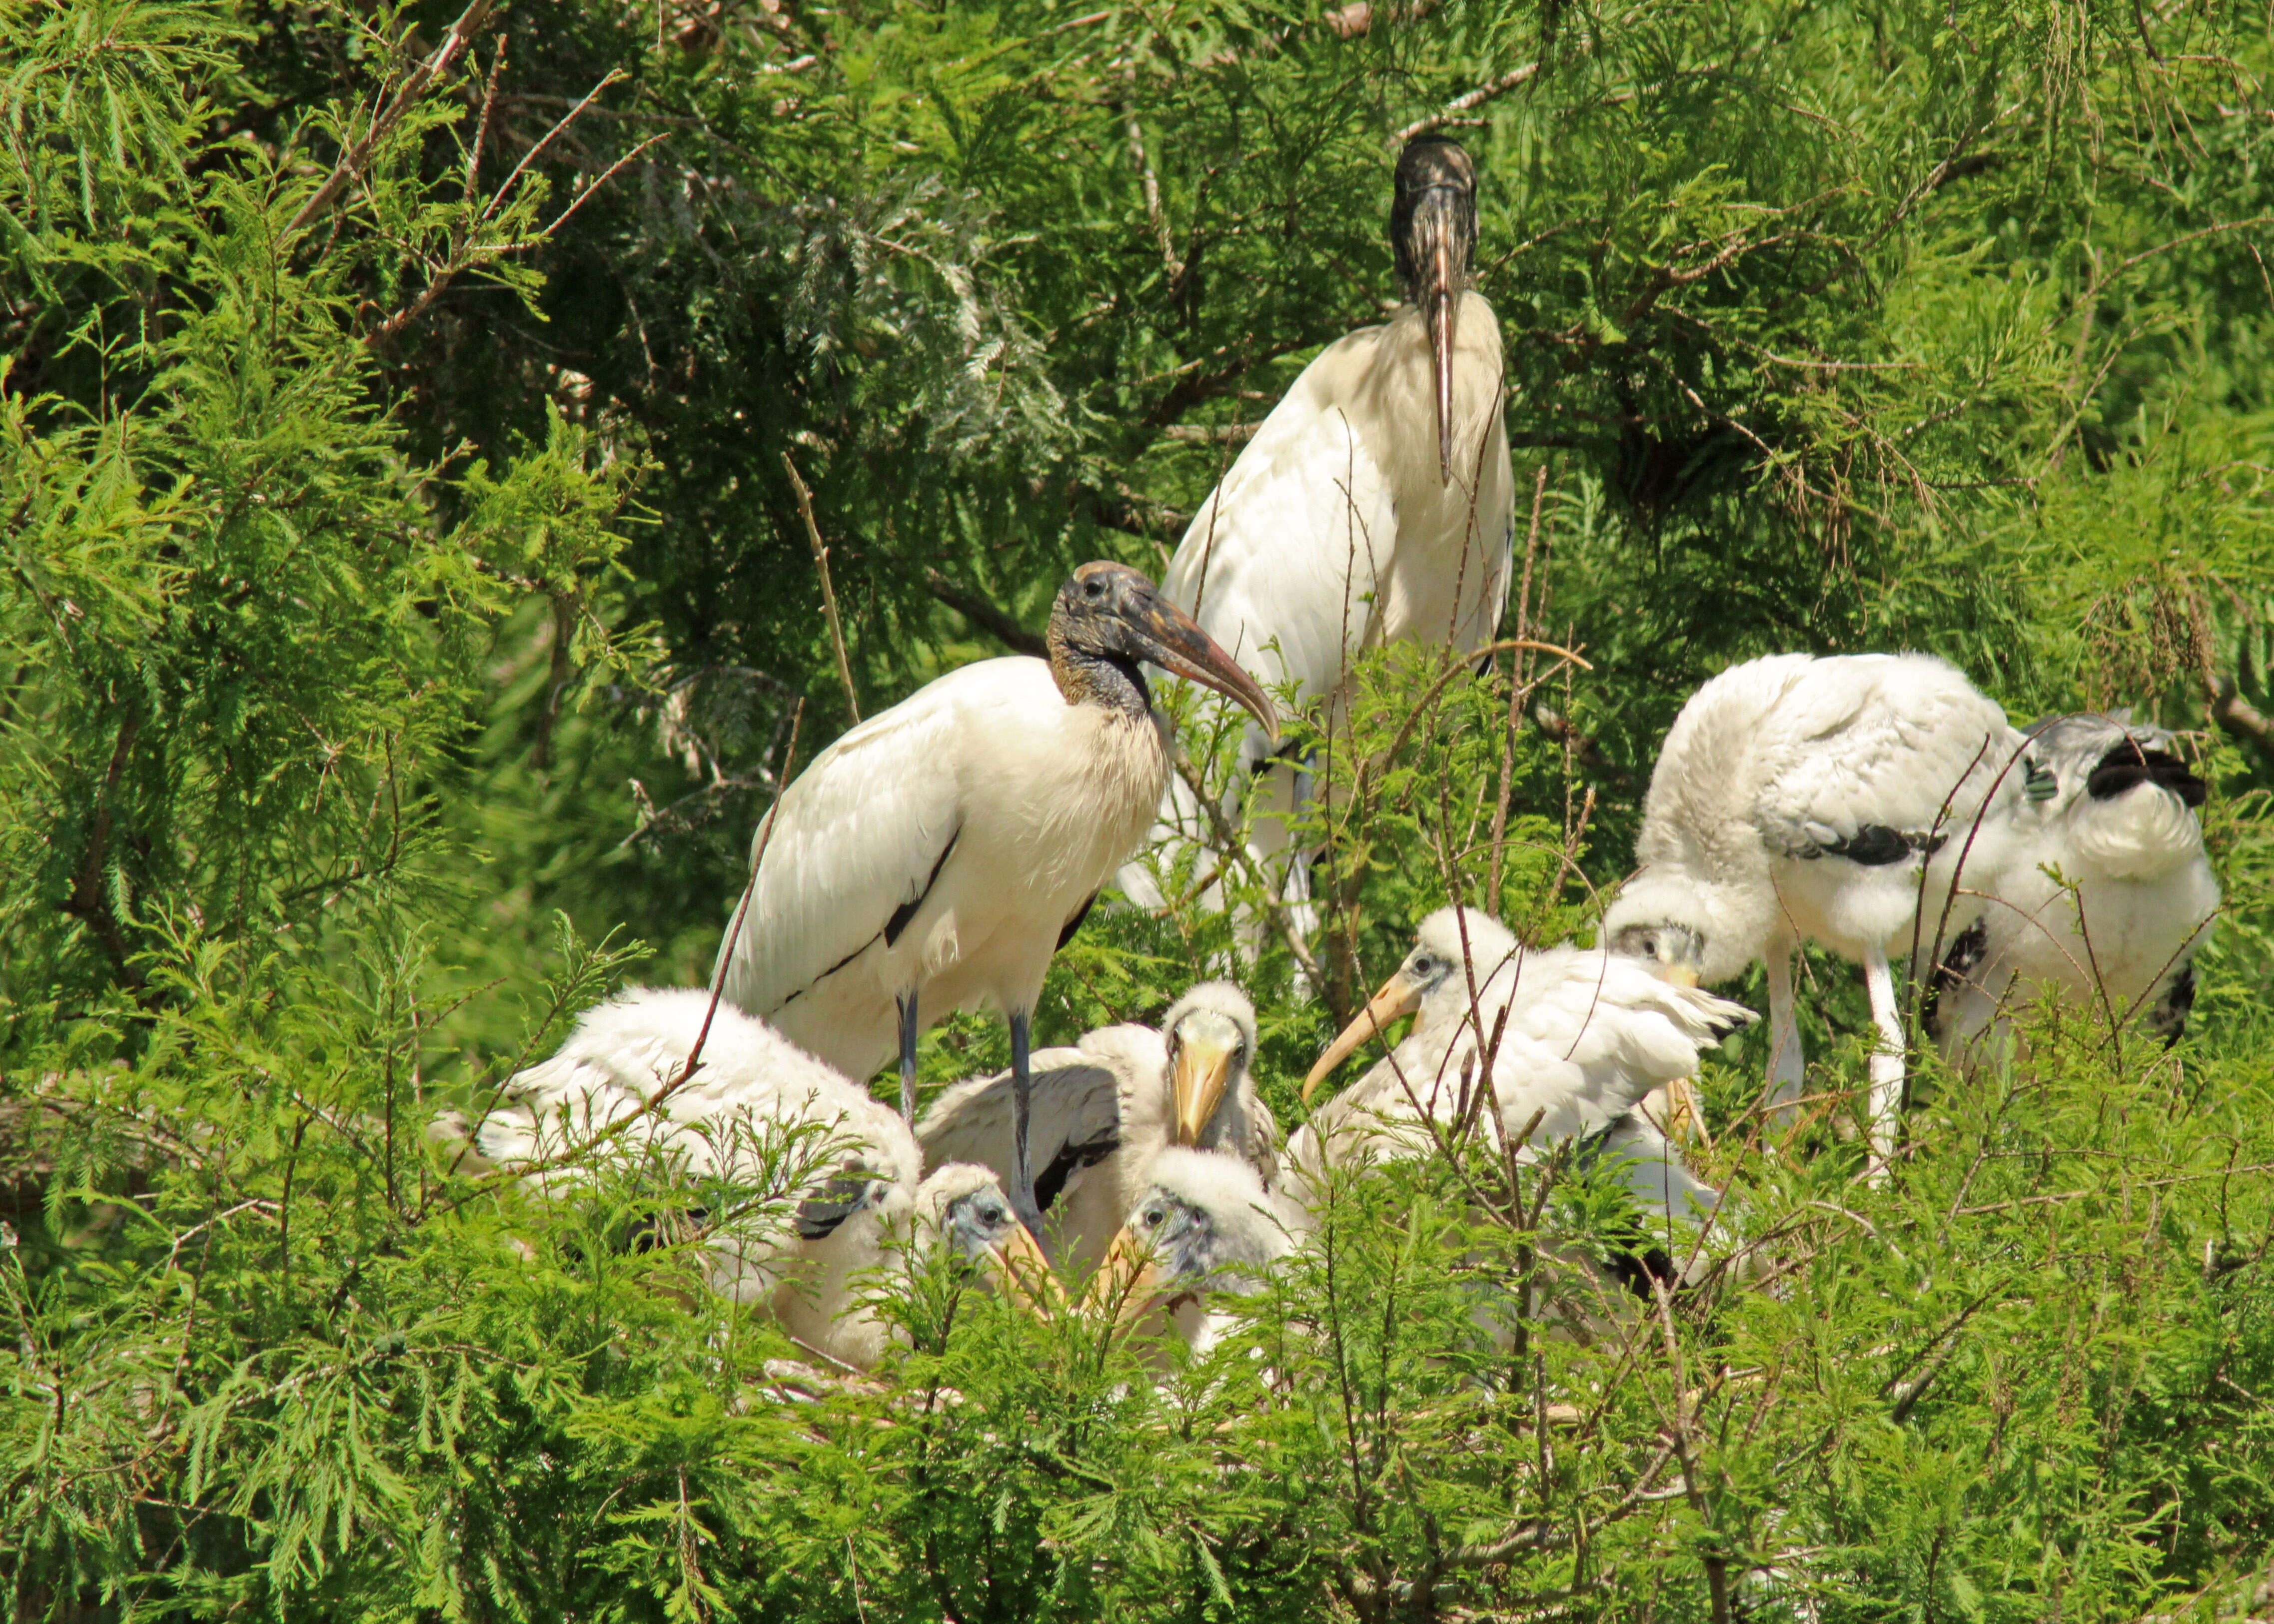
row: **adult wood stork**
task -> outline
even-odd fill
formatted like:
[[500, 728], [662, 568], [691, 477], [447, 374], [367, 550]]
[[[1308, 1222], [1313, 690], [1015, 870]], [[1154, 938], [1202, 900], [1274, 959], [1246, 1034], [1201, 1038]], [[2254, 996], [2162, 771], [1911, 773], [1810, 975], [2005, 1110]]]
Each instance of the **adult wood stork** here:
[[[1658, 1125], [1638, 1109], [1651, 1093], [1695, 1074], [1700, 1050], [1753, 1019], [1751, 1011], [1692, 987], [1662, 980], [1635, 959], [1586, 949], [1526, 950], [1498, 922], [1472, 909], [1442, 908], [1423, 921], [1412, 952], [1322, 1055], [1305, 1084], [1306, 1095], [1353, 1050], [1406, 1012], [1415, 1015], [1413, 1029], [1355, 1084], [1322, 1107], [1290, 1140], [1290, 1198], [1314, 1207], [1329, 1168], [1428, 1154], [1473, 1111], [1509, 1142], [1529, 1132], [1517, 1154], [1528, 1162], [1550, 1147], [1576, 1139], [1576, 1164], [1606, 1166], [1630, 1196], [1630, 1218], [1602, 1258], [1557, 1256], [1594, 1283], [1595, 1304], [1568, 1304], [1561, 1316], [1582, 1331], [1600, 1317], [1602, 1290], [1615, 1286], [1647, 1297], [1652, 1279], [1673, 1287], [1692, 1277], [1705, 1263], [1704, 1229], [1720, 1207], [1720, 1193], [1690, 1173]], [[1479, 1306], [1479, 1324], [1505, 1346], [1511, 1333], [1505, 1313], [1488, 1302]], [[1478, 1096], [1490, 1051], [1489, 1097]]]
[[2196, 817], [2207, 786], [2175, 753], [2170, 733], [2112, 716], [2080, 714], [2052, 718], [2029, 729], [2022, 758], [2023, 789], [2000, 822], [1984, 827], [1986, 846], [1969, 865], [1974, 916], [1947, 941], [1929, 987], [1925, 1025], [1946, 1053], [1970, 1064], [2001, 1049], [2010, 1003], [2045, 990], [2118, 1024], [2145, 1007], [2150, 1029], [2176, 1042], [2195, 993], [2194, 961], [2222, 901]]
[[915, 1041], [926, 1021], [980, 1004], [1002, 1010], [1011, 1028], [1016, 1136], [1012, 1195], [1024, 1222], [1039, 1220], [1026, 1147], [1029, 1016], [1051, 957], [1081, 920], [1097, 891], [1141, 838], [1169, 777], [1172, 745], [1140, 665], [1148, 661], [1217, 690], [1247, 709], [1267, 732], [1276, 726], [1270, 702], [1238, 664], [1133, 569], [1096, 561], [1080, 568], [1058, 595], [1048, 628], [1049, 660], [1015, 656], [980, 662], [949, 673], [842, 736], [793, 783], [754, 841], [755, 875], [744, 927], [722, 946], [725, 996], [849, 1075], [865, 1079], [899, 1050], [903, 1120], [914, 1121]]
[[[1291, 681], [1299, 704], [1326, 701], [1330, 725], [1348, 701], [1351, 663], [1360, 650], [1404, 641], [1475, 651], [1494, 638], [1505, 604], [1510, 570], [1513, 479], [1502, 412], [1504, 363], [1496, 315], [1470, 285], [1477, 234], [1474, 164], [1461, 146], [1434, 134], [1409, 141], [1397, 160], [1389, 231], [1407, 303], [1387, 324], [1359, 329], [1328, 347], [1301, 372], [1189, 524], [1160, 589], [1274, 691]], [[1241, 796], [1254, 797], [1250, 851], [1293, 899], [1307, 895], [1302, 865], [1289, 859], [1286, 821], [1305, 794], [1295, 764], [1274, 762], [1276, 741], [1251, 727], [1244, 732], [1229, 815], [1237, 822]], [[1157, 840], [1213, 845], [1182, 779], [1171, 782]], [[1133, 863], [1120, 882], [1133, 898], [1159, 900], [1151, 876]]]
[[[570, 1156], [615, 1127], [614, 1142], [661, 1157], [666, 1177], [726, 1210], [692, 1212], [684, 1219], [702, 1234], [707, 1284], [723, 1296], [768, 1310], [792, 1335], [837, 1361], [866, 1369], [882, 1354], [887, 1330], [859, 1292], [860, 1277], [885, 1266], [898, 1249], [942, 1242], [1021, 1303], [1042, 1303], [1048, 1267], [990, 1170], [956, 1163], [919, 1181], [920, 1156], [911, 1132], [892, 1110], [770, 1028], [696, 989], [633, 989], [587, 1011], [554, 1056], [509, 1079], [492, 1109], [474, 1124], [457, 1116], [437, 1136], [471, 1143], [463, 1166], [523, 1170], [538, 1188], [554, 1192], [591, 1177], [591, 1155]], [[709, 1016], [697, 1071], [674, 1086]]]
[[1775, 1104], [1797, 1097], [1805, 1073], [1791, 984], [1791, 956], [1811, 940], [1863, 965], [1878, 1040], [1868, 1065], [1873, 1162], [1884, 1167], [1901, 1103], [1905, 1043], [1889, 952], [1909, 953], [1917, 920], [1930, 937], [1962, 859], [1978, 879], [1967, 837], [1979, 817], [1994, 823], [2020, 784], [2007, 769], [2022, 741], [1999, 708], [1946, 661], [1916, 654], [1819, 657], [1795, 653], [1755, 659], [1721, 673], [1692, 695], [1670, 729], [1653, 773], [1636, 852], [1642, 866], [1606, 913], [1603, 938], [1614, 950], [1657, 960], [1671, 974], [1713, 984], [1739, 974], [1756, 958], [1766, 960]]
[[[1172, 1146], [1220, 1151], [1245, 1162], [1268, 1187], [1277, 1177], [1278, 1130], [1248, 1071], [1257, 1045], [1254, 1005], [1238, 988], [1221, 981], [1197, 984], [1170, 1006], [1158, 1030], [1130, 1023], [1093, 1030], [1073, 1046], [1041, 1051], [1031, 1057], [1033, 1099], [1030, 1138], [1047, 1248], [1055, 1263], [1081, 1275], [1092, 1272], [1150, 1178], [1154, 1159]], [[928, 1167], [956, 1160], [991, 1167], [1009, 1181], [1013, 1162], [1012, 1078], [1005, 1073], [960, 1083], [936, 1099], [915, 1130]]]
[[1206, 1353], [1222, 1335], [1230, 1320], [1207, 1300], [1209, 1293], [1246, 1295], [1258, 1290], [1274, 1266], [1296, 1247], [1311, 1228], [1309, 1214], [1291, 1201], [1267, 1190], [1248, 1162], [1221, 1154], [1172, 1147], [1156, 1155], [1084, 1299], [1085, 1307], [1110, 1309], [1124, 1325], [1138, 1324], [1157, 1311], [1163, 1321], [1198, 1353]]

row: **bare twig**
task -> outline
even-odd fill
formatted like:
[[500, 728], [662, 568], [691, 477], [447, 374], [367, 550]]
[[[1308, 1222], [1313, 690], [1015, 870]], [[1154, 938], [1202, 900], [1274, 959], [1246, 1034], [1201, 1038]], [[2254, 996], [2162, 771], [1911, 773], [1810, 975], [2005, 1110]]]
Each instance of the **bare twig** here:
[[1398, 130], [1391, 139], [1391, 145], [1400, 147], [1415, 137], [1449, 125], [1475, 108], [1522, 86], [1538, 74], [1540, 64], [1535, 61], [1524, 64], [1451, 100], [1440, 111], [1418, 119]]
[[786, 450], [781, 457], [795, 493], [808, 539], [817, 564], [825, 617], [837, 669], [854, 722], [861, 720], [861, 710], [849, 663], [828, 564], [828, 554], [817, 528], [812, 505], [811, 493]]
[[[761, 825], [750, 861], [750, 873], [724, 940], [714, 969], [703, 1024], [678, 1075], [648, 1103], [650, 1109], [693, 1077], [721, 996], [725, 979], [754, 893], [763, 861], [778, 818], [786, 788], [775, 799]], [[802, 711], [802, 699], [794, 707], [788, 748], [784, 758], [782, 783], [788, 785]]]
[[425, 88], [448, 69], [471, 41], [493, 9], [493, 0], [471, 0], [440, 47], [408, 75], [395, 94], [375, 116], [369, 129], [343, 153], [327, 179], [297, 211], [287, 226], [288, 236], [305, 229], [332, 207], [368, 165], [379, 143], [393, 130]]

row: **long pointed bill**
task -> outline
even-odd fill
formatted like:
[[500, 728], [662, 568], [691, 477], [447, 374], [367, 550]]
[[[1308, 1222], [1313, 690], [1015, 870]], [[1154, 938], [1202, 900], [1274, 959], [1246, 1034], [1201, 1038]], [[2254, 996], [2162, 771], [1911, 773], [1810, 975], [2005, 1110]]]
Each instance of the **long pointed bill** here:
[[1410, 226], [1409, 251], [1417, 274], [1416, 303], [1426, 322], [1432, 353], [1433, 390], [1442, 485], [1451, 484], [1453, 427], [1452, 387], [1455, 344], [1465, 259], [1462, 211], [1467, 199], [1449, 187], [1432, 187], [1416, 202]]
[[999, 1288], [1009, 1300], [1034, 1317], [1047, 1321], [1065, 1306], [1065, 1293], [1039, 1244], [1023, 1226], [1015, 1227], [1002, 1243], [988, 1251]]
[[1149, 1250], [1133, 1229], [1126, 1225], [1114, 1237], [1081, 1304], [1085, 1314], [1103, 1308], [1112, 1312], [1116, 1327], [1125, 1328], [1135, 1322], [1150, 1307], [1158, 1292], [1157, 1269]]
[[1207, 1125], [1217, 1109], [1229, 1086], [1231, 1054], [1228, 1045], [1202, 1039], [1187, 1039], [1179, 1045], [1172, 1075], [1176, 1115], [1175, 1144], [1185, 1147], [1197, 1147]]
[[1301, 1096], [1306, 1104], [1318, 1084], [1360, 1045], [1384, 1030], [1394, 1020], [1416, 1010], [1420, 1000], [1420, 989], [1407, 979], [1402, 970], [1384, 983], [1362, 1011], [1341, 1031], [1311, 1070], [1302, 1085]]
[[1160, 666], [1219, 692], [1250, 711], [1273, 740], [1279, 736], [1276, 713], [1269, 697], [1251, 676], [1189, 616], [1166, 601], [1155, 597], [1125, 620], [1145, 648], [1145, 656]]
[[1696, 969], [1687, 965], [1669, 965], [1662, 971], [1662, 979], [1669, 984], [1694, 989], [1699, 985], [1699, 978]]

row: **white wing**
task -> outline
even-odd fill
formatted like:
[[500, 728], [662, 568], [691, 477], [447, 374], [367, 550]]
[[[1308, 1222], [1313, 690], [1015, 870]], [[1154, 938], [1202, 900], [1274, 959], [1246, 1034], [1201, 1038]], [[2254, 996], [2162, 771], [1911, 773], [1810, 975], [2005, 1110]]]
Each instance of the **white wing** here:
[[984, 700], [992, 687], [1027, 673], [1004, 672], [1005, 666], [1045, 668], [1037, 660], [1013, 658], [982, 662], [951, 673], [847, 733], [815, 760], [782, 797], [772, 831], [754, 837], [753, 854], [759, 866], [757, 887], [727, 971], [724, 995], [741, 1009], [772, 1017], [828, 972], [884, 936], [897, 910], [920, 900], [937, 874], [959, 831], [959, 754], [967, 703]]
[[1291, 677], [1305, 702], [1335, 688], [1370, 628], [1376, 582], [1397, 541], [1397, 515], [1379, 450], [1323, 385], [1348, 368], [1353, 347], [1371, 348], [1374, 328], [1340, 340], [1314, 360], [1269, 415], [1193, 521], [1162, 583], [1163, 595], [1186, 610], [1268, 689]]
[[1756, 820], [1772, 847], [1796, 856], [1834, 846], [1873, 827], [1920, 837], [1964, 828], [2020, 740], [1999, 709], [1951, 665], [1925, 655], [1833, 658], [1815, 660], [1768, 718], [1761, 753], [1771, 767], [1758, 793]]
[[[1709, 993], [1662, 981], [1636, 960], [1596, 951], [1561, 949], [1529, 955], [1510, 969], [1519, 977], [1495, 1067], [1495, 1088], [1505, 1130], [1514, 1135], [1540, 1114], [1532, 1142], [1538, 1145], [1600, 1131], [1626, 1115], [1653, 1088], [1695, 1073], [1700, 1050], [1754, 1019], [1750, 1010]], [[1495, 994], [1503, 996], [1504, 974], [1484, 994], [1487, 1039], [1495, 1019]]]
[[1321, 1109], [1292, 1150], [1298, 1162], [1342, 1157], [1365, 1140], [1382, 1139], [1376, 1154], [1417, 1154], [1434, 1142], [1421, 1118], [1449, 1128], [1472, 1103], [1481, 1052], [1479, 1026], [1487, 1045], [1499, 1029], [1491, 1085], [1502, 1131], [1512, 1138], [1529, 1130], [1532, 1149], [1603, 1130], [1630, 1111], [1654, 1086], [1695, 1072], [1699, 1049], [1753, 1019], [1750, 1011], [1711, 994], [1660, 981], [1634, 961], [1593, 951], [1562, 949], [1527, 954], [1500, 971], [1479, 992], [1479, 1017], [1412, 1033], [1357, 1083]]
[[[632, 1133], [665, 1148], [688, 1176], [777, 1177], [802, 1185], [815, 1177], [849, 1175], [863, 1182], [915, 1184], [917, 1148], [895, 1114], [770, 1028], [722, 1004], [713, 1014], [704, 989], [634, 989], [589, 1011], [554, 1056], [511, 1078], [477, 1132], [480, 1153], [494, 1166], [533, 1165], [587, 1141], [603, 1128], [632, 1116], [678, 1077], [706, 1016], [712, 1020], [696, 1074]], [[802, 1130], [802, 1138], [781, 1162], [787, 1133]]]

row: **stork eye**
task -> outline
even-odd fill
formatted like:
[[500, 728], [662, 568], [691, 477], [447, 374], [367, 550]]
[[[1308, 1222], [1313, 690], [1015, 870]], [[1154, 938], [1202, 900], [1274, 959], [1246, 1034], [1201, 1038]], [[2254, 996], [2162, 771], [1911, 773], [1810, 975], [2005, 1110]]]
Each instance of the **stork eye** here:
[[1095, 599], [1103, 596], [1105, 591], [1105, 583], [1102, 579], [1093, 577], [1084, 583], [1084, 592], [1086, 597]]
[[1157, 1228], [1165, 1219], [1165, 1213], [1163, 1209], [1156, 1206], [1145, 1210], [1142, 1215], [1142, 1221], [1148, 1228]]

